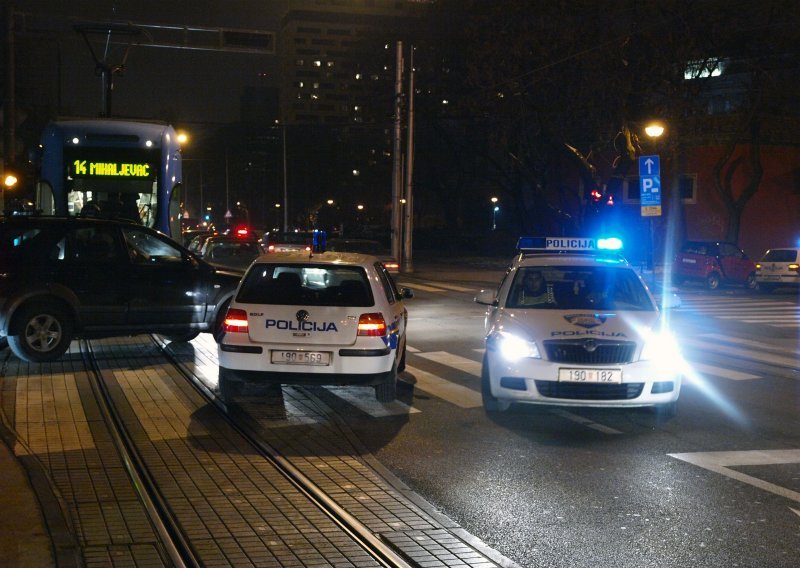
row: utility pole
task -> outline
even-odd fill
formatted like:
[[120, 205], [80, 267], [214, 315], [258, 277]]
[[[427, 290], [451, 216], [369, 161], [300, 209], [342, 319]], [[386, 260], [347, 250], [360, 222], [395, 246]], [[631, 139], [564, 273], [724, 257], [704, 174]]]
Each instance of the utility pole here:
[[391, 207], [391, 250], [394, 258], [400, 261], [402, 252], [400, 235], [401, 227], [401, 205], [400, 201], [402, 192], [401, 127], [403, 64], [403, 52], [402, 41], [398, 41], [396, 48], [396, 71], [395, 94], [394, 129], [393, 158], [393, 173]]
[[407, 133], [407, 145], [405, 165], [406, 166], [405, 189], [404, 230], [403, 252], [401, 266], [403, 272], [413, 272], [412, 252], [413, 228], [413, 167], [414, 145], [414, 44], [410, 45], [409, 60], [408, 112]]
[[[4, 110], [3, 121], [4, 125], [3, 146], [3, 155], [0, 161], [0, 174], [4, 174], [6, 167], [13, 165], [16, 156], [15, 141], [16, 135], [15, 130], [16, 122], [15, 105], [16, 107], [15, 94], [14, 13], [13, 7], [10, 2], [4, 9], [6, 36], [6, 74], [4, 100], [3, 106]], [[0, 179], [0, 213], [5, 210], [5, 191], [6, 187], [4, 179]]]

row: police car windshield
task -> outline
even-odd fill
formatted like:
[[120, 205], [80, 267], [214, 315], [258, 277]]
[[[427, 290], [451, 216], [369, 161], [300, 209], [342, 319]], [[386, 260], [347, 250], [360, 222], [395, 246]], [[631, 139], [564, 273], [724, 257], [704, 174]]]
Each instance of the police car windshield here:
[[633, 270], [621, 267], [569, 266], [524, 266], [517, 270], [506, 301], [506, 307], [517, 309], [561, 309], [614, 310], [655, 311], [656, 307]]
[[254, 303], [276, 305], [330, 306], [366, 307], [374, 305], [374, 300], [364, 268], [357, 266], [278, 264], [268, 264], [260, 263], [252, 266], [243, 281], [236, 300], [241, 303]]

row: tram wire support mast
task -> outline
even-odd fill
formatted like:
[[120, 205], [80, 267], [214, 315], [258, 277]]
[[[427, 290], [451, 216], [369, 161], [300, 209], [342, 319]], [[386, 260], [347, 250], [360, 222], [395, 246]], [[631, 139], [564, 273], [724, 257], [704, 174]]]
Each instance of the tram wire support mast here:
[[[95, 72], [101, 79], [101, 108], [100, 117], [110, 117], [112, 110], [113, 76], [124, 72], [127, 59], [133, 39], [141, 35], [143, 31], [139, 27], [129, 24], [110, 23], [106, 24], [98, 23], [87, 23], [74, 25], [75, 31], [81, 34], [87, 45], [95, 63]], [[110, 47], [114, 36], [122, 36], [128, 38], [121, 61], [116, 64], [110, 64], [108, 60]], [[90, 36], [99, 36], [104, 45], [102, 55], [98, 54], [91, 42]]]

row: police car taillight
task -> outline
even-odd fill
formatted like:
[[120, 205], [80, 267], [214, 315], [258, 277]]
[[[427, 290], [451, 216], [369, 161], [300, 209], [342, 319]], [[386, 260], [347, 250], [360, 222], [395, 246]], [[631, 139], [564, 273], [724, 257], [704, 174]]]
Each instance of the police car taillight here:
[[271, 253], [274, 252], [275, 252], [275, 245], [270, 245], [267, 247], [267, 251]]
[[226, 315], [223, 325], [223, 330], [227, 333], [248, 333], [248, 325], [247, 314], [245, 310], [233, 308], [229, 308]]
[[361, 315], [359, 319], [357, 336], [382, 336], [386, 335], [387, 328], [382, 313], [367, 313]]
[[395, 270], [399, 270], [399, 263], [392, 261], [388, 261], [383, 263], [383, 265], [386, 269], [391, 271]]

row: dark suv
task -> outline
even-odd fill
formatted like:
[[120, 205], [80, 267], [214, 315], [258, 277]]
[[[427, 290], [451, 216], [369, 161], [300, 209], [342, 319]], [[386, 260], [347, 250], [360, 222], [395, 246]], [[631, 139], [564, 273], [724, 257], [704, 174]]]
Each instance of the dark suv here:
[[73, 338], [93, 338], [158, 332], [176, 341], [189, 341], [204, 331], [212, 332], [221, 326], [227, 307], [239, 281], [240, 275], [215, 268], [195, 256], [163, 234], [137, 224], [103, 219], [47, 217], [5, 217], [0, 220], [0, 339], [7, 336], [9, 345], [17, 356], [26, 361], [39, 362], [55, 360], [65, 353]]
[[732, 243], [717, 241], [687, 241], [673, 260], [672, 271], [673, 280], [677, 285], [687, 281], [697, 281], [703, 283], [708, 289], [715, 290], [722, 284], [729, 284], [742, 285], [751, 290], [757, 287], [756, 278], [756, 265], [742, 250]]

